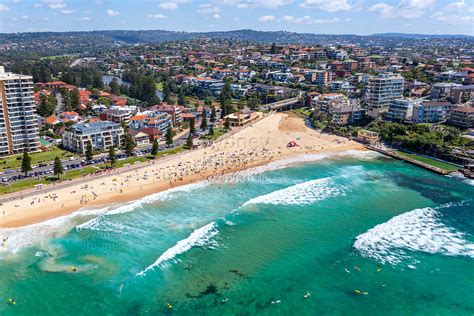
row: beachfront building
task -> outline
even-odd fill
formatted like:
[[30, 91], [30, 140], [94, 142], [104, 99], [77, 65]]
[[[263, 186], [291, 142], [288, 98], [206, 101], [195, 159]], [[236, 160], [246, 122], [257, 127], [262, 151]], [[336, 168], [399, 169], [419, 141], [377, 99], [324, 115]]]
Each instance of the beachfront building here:
[[160, 131], [164, 134], [171, 125], [172, 127], [172, 117], [168, 113], [157, 111], [144, 111], [130, 118], [129, 128], [136, 131], [139, 131], [145, 128], [150, 128], [155, 129]]
[[35, 104], [33, 96], [33, 87], [32, 76], [28, 76], [6, 72], [2, 66], [0, 66], [0, 155], [10, 155], [25, 152], [35, 152], [39, 151], [39, 139], [38, 141], [39, 126], [35, 108]]
[[369, 79], [367, 90], [367, 98], [369, 109], [369, 117], [376, 118], [387, 111], [389, 106], [394, 99], [400, 98], [403, 96], [404, 84], [404, 78], [398, 74], [388, 73], [383, 73]]
[[76, 124], [70, 127], [69, 131], [65, 131], [62, 139], [64, 148], [81, 154], [85, 153], [87, 144], [90, 140], [92, 147], [100, 151], [106, 151], [111, 147], [120, 147], [122, 138], [124, 131], [120, 124], [107, 121], [96, 121], [94, 122], [84, 122]]
[[474, 127], [474, 107], [466, 106], [455, 107], [451, 112], [447, 123], [456, 126], [463, 128], [470, 128]]
[[418, 99], [395, 99], [390, 103], [388, 111], [385, 117], [388, 121], [401, 122], [408, 121], [412, 119], [414, 105], [420, 104], [422, 100]]
[[366, 110], [361, 108], [359, 104], [354, 100], [350, 100], [354, 102], [349, 102], [348, 105], [341, 106], [333, 109], [329, 114], [331, 115], [331, 123], [337, 125], [342, 125], [353, 124], [358, 122], [365, 118]]
[[332, 108], [334, 108], [342, 106], [347, 105], [348, 101], [348, 99], [344, 94], [336, 93], [329, 93], [327, 94], [322, 94], [313, 99], [311, 105], [316, 109], [325, 112], [329, 113]]
[[226, 120], [229, 117], [230, 125], [234, 127], [239, 127], [247, 125], [256, 121], [261, 117], [261, 113], [252, 111], [248, 109], [243, 109], [243, 110], [236, 112], [226, 116]]
[[417, 104], [413, 106], [413, 110], [412, 121], [415, 123], [433, 123], [446, 122], [453, 107], [453, 105], [449, 102], [435, 102], [431, 101], [429, 102], [424, 102]]
[[150, 110], [156, 110], [154, 111], [164, 112], [170, 115], [171, 117], [173, 126], [175, 127], [182, 123], [183, 120], [182, 115], [182, 111], [180, 106], [170, 105], [165, 102], [162, 102], [162, 103], [155, 105], [150, 108]]
[[371, 131], [367, 130], [359, 130], [357, 135], [357, 139], [363, 142], [368, 143], [376, 143], [379, 139], [379, 134], [376, 132]]

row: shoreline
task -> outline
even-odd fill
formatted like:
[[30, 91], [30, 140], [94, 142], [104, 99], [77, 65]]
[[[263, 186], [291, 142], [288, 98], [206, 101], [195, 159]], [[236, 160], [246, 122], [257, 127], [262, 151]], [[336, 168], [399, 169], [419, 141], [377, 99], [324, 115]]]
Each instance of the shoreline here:
[[[342, 152], [350, 150], [366, 151], [367, 149], [355, 142], [336, 136], [321, 134], [304, 126], [304, 122], [287, 114], [272, 114], [258, 122], [254, 123], [207, 147], [197, 149], [142, 164], [137, 167], [132, 166], [111, 173], [72, 183], [59, 187], [49, 187], [43, 192], [28, 192], [25, 197], [3, 202], [0, 223], [1, 228], [15, 228], [27, 226], [71, 214], [85, 207], [97, 207], [131, 202], [156, 193], [220, 176], [258, 167], [269, 163], [307, 154], [322, 154]], [[285, 147], [289, 140], [297, 139], [301, 146], [290, 148]]]

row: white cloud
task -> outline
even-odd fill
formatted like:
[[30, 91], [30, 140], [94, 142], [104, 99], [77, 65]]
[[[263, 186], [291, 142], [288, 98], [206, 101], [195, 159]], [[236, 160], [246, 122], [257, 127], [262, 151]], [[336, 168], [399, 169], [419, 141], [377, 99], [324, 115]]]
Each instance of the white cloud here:
[[145, 17], [152, 19], [163, 19], [168, 18], [165, 15], [161, 14], [149, 14]]
[[283, 16], [280, 21], [289, 23], [300, 24], [327, 24], [340, 22], [340, 18], [324, 19], [315, 19], [309, 16], [305, 16], [301, 18], [296, 18], [292, 16]]
[[212, 18], [216, 19], [220, 19], [222, 17], [218, 14], [214, 14], [213, 16], [212, 14]]
[[435, 0], [400, 0], [397, 6], [393, 6], [386, 3], [379, 3], [372, 5], [369, 9], [370, 12], [373, 12], [378, 14], [380, 18], [396, 18], [411, 19], [420, 17], [431, 7]]
[[27, 16], [25, 15], [20, 18], [23, 20], [27, 20], [31, 19]]
[[239, 20], [239, 18], [238, 17], [234, 17], [233, 20], [234, 22], [238, 22]]
[[159, 8], [166, 10], [174, 10], [178, 8], [178, 4], [174, 2], [164, 2], [159, 4]]
[[6, 12], [10, 10], [10, 8], [3, 4], [0, 4], [0, 12]]
[[42, 21], [46, 21], [46, 22], [50, 21], [50, 19], [46, 17], [42, 19], [44, 20]]
[[119, 11], [113, 10], [114, 9], [109, 9], [106, 11], [107, 15], [111, 16], [115, 16], [119, 15]]
[[43, 4], [41, 3], [36, 3], [32, 6], [35, 8], [43, 7]]
[[52, 9], [61, 9], [66, 7], [66, 4], [62, 1], [64, 0], [45, 0], [44, 2]]
[[293, 0], [215, 0], [214, 2], [218, 4], [219, 5], [231, 5], [241, 9], [252, 8], [257, 8], [255, 7], [274, 9], [291, 3], [295, 1]]
[[75, 11], [71, 10], [61, 10], [61, 13], [65, 15], [69, 15], [75, 13]]
[[84, 17], [83, 17], [79, 20], [85, 22], [87, 21], [90, 21], [91, 19], [91, 18], [86, 16]]
[[262, 16], [258, 18], [258, 21], [261, 22], [270, 22], [275, 21], [275, 16], [271, 15], [265, 15], [267, 16]]
[[220, 12], [220, 8], [209, 3], [205, 3], [207, 4], [201, 4], [198, 9], [197, 12], [199, 14], [216, 14]]
[[329, 12], [347, 11], [351, 10], [355, 7], [346, 0], [304, 0], [300, 5], [300, 7], [308, 9], [316, 9]]
[[15, 22], [18, 21], [18, 18], [14, 18], [16, 17], [12, 18], [11, 17], [11, 21]]
[[468, 13], [474, 13], [474, 5], [470, 7], [466, 4], [464, 0], [461, 0], [456, 2], [452, 2], [443, 8], [439, 9], [436, 13], [434, 13], [431, 17], [441, 22], [453, 25], [474, 25], [474, 15]]

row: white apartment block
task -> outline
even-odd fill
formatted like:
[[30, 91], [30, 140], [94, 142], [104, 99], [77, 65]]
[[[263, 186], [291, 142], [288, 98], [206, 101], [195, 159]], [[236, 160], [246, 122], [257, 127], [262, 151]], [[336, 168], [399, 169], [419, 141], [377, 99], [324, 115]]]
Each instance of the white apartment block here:
[[394, 99], [400, 98], [403, 96], [404, 84], [404, 78], [399, 75], [391, 73], [385, 73], [370, 78], [368, 85], [367, 99], [369, 107], [369, 116], [375, 118], [379, 116], [383, 113], [387, 112], [389, 106]]
[[414, 106], [418, 105], [423, 101], [420, 99], [394, 99], [390, 105], [387, 113], [386, 118], [389, 120], [397, 122], [409, 121], [412, 119], [413, 111]]
[[0, 66], [0, 155], [8, 155], [21, 153], [25, 151], [32, 152], [39, 151], [39, 143], [38, 139], [39, 127], [33, 96], [33, 85], [32, 76], [17, 74], [6, 72], [2, 66]]
[[64, 132], [62, 141], [65, 148], [83, 155], [86, 150], [88, 141], [92, 143], [92, 147], [102, 151], [106, 151], [111, 147], [119, 148], [121, 144], [121, 140], [124, 134], [124, 131], [120, 124], [107, 121], [99, 121], [95, 122], [85, 122], [76, 124], [70, 127], [69, 131]]

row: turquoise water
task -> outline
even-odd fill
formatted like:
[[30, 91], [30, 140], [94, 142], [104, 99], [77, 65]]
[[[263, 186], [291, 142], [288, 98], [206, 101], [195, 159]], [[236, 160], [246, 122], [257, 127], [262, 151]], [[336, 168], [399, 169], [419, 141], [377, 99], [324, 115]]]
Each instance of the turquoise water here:
[[[405, 163], [370, 154], [353, 154], [281, 166], [273, 165], [221, 179], [212, 183], [200, 183], [156, 194], [130, 204], [94, 210], [84, 210], [74, 215], [27, 228], [0, 231], [0, 236], [9, 236], [7, 243], [0, 253], [0, 315], [144, 315], [148, 314], [249, 315], [365, 315], [371, 313], [390, 315], [472, 315], [474, 311], [474, 185], [460, 178], [440, 176]], [[7, 298], [15, 298], [16, 306], [7, 305]]]

